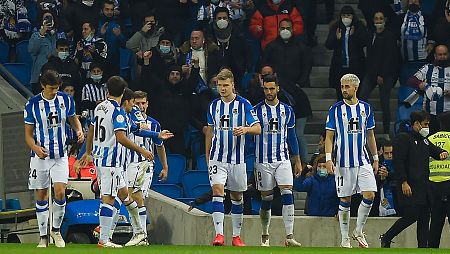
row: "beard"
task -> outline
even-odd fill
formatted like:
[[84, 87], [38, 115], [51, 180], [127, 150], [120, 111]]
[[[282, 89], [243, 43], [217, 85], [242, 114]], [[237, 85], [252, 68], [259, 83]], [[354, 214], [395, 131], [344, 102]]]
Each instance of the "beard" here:
[[349, 100], [351, 100], [353, 97], [354, 96], [347, 93], [344, 93], [342, 94], [344, 99]]
[[275, 96], [270, 95], [266, 95], [265, 97], [267, 101], [274, 101], [275, 100]]

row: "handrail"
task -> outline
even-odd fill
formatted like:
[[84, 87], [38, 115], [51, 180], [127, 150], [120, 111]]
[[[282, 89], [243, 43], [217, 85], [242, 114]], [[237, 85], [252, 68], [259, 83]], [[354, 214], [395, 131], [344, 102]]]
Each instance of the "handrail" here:
[[27, 99], [28, 99], [34, 96], [32, 92], [27, 88], [13, 75], [1, 64], [0, 65], [0, 75], [2, 76], [17, 89], [19, 93]]

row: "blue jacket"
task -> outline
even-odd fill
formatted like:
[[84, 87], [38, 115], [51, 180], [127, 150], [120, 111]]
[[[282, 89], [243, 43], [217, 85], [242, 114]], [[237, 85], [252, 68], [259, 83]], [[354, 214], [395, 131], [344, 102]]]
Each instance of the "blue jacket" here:
[[338, 210], [339, 200], [337, 196], [335, 184], [335, 175], [330, 175], [325, 178], [321, 177], [316, 174], [310, 177], [306, 177], [303, 175], [298, 178], [294, 179], [294, 190], [302, 192], [308, 192], [307, 207], [307, 214], [310, 216], [323, 216], [332, 217], [336, 215]]
[[36, 83], [39, 81], [39, 77], [42, 66], [47, 63], [50, 55], [55, 51], [56, 47], [57, 34], [52, 34], [54, 35], [47, 34], [42, 38], [39, 33], [39, 31], [35, 31], [29, 40], [28, 51], [31, 55], [32, 59], [31, 76], [30, 83]]
[[[124, 34], [125, 29], [120, 26], [115, 19], [110, 20], [107, 26], [106, 33], [101, 35], [101, 29], [103, 25], [106, 21], [105, 17], [101, 17], [97, 30], [97, 36], [104, 39], [107, 45], [107, 60], [110, 64], [117, 65], [120, 63], [120, 48], [125, 46], [126, 42], [126, 38]], [[113, 29], [118, 27], [121, 28], [121, 33], [118, 37], [113, 33]]]

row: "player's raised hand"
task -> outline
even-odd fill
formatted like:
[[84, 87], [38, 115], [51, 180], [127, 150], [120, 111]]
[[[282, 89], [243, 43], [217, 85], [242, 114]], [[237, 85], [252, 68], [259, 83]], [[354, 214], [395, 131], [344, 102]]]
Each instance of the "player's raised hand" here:
[[153, 161], [154, 157], [152, 153], [153, 152], [151, 152], [147, 150], [143, 149], [143, 151], [141, 153], [142, 157], [143, 156], [150, 161]]
[[168, 176], [168, 170], [167, 168], [163, 168], [159, 175], [159, 180], [164, 181], [166, 181]]
[[158, 138], [164, 140], [169, 139], [175, 136], [174, 135], [174, 134], [167, 130], [165, 130], [161, 131], [158, 135]]
[[48, 156], [48, 152], [47, 151], [44, 147], [38, 146], [37, 145], [35, 149], [33, 149], [33, 150], [40, 159], [44, 159]]
[[328, 160], [327, 162], [326, 160], [326, 166], [328, 174], [330, 175], [334, 174], [334, 168], [332, 160]]
[[85, 137], [83, 131], [79, 130], [81, 131], [77, 131], [76, 133], [77, 137], [77, 142], [81, 144], [82, 143], [84, 142]]
[[247, 128], [242, 126], [240, 126], [233, 129], [233, 134], [234, 136], [238, 136], [245, 135], [247, 132]]

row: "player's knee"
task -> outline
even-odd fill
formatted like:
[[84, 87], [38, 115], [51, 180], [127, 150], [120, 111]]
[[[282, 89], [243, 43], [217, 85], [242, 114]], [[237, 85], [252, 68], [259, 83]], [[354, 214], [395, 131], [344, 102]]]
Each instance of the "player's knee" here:
[[224, 189], [223, 185], [213, 185], [212, 187], [212, 191], [214, 196], [224, 196]]
[[267, 211], [272, 209], [271, 208], [271, 207], [273, 199], [273, 194], [269, 194], [271, 195], [262, 196], [261, 199], [262, 199], [261, 206], [261, 210]]
[[235, 200], [237, 201], [239, 200], [243, 200], [243, 196], [242, 192], [230, 192], [230, 194], [231, 200]]
[[351, 197], [342, 197], [341, 196], [340, 201], [346, 203], [350, 203], [351, 201]]
[[363, 194], [363, 198], [367, 200], [373, 201], [375, 197], [375, 193], [373, 192], [364, 192]]
[[281, 200], [283, 205], [290, 205], [294, 204], [293, 194], [291, 189], [281, 189]]
[[273, 191], [272, 190], [270, 191], [261, 191], [261, 198], [264, 199], [262, 198], [266, 197], [270, 195], [273, 195]]

